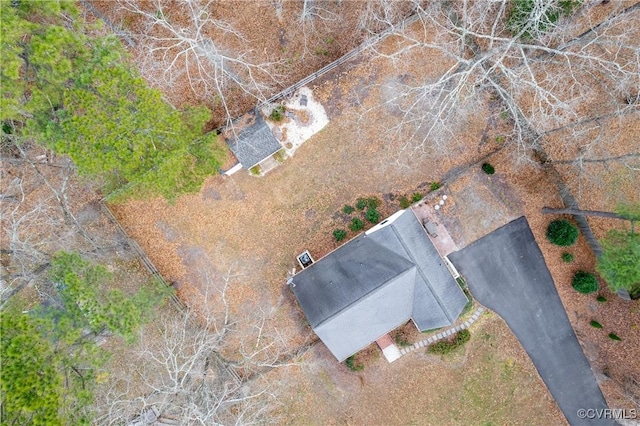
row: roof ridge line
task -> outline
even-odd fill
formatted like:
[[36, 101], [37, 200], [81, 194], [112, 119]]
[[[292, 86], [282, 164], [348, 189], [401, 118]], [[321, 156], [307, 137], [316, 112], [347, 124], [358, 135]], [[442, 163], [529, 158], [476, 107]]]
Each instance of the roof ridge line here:
[[[435, 292], [426, 276], [422, 271], [413, 255], [410, 250], [408, 250], [406, 245], [393, 223], [389, 225], [400, 242], [403, 248], [410, 258], [416, 267], [419, 275], [421, 276], [425, 283], [427, 288], [434, 298], [438, 304], [441, 310], [449, 321], [452, 324], [454, 320], [449, 313], [445, 308], [440, 298]], [[412, 319], [413, 317], [413, 304], [412, 306]], [[417, 218], [414, 213], [414, 217], [417, 221]], [[414, 286], [414, 295], [415, 293], [415, 284]], [[432, 244], [430, 240], [429, 239], [429, 243]]]
[[[415, 263], [411, 267], [404, 270], [399, 273], [385, 281], [380, 285], [376, 287], [359, 298], [350, 303], [338, 311], [326, 318], [315, 326], [312, 326], [312, 328], [316, 328], [327, 322], [337, 316], [341, 313], [347, 310], [352, 306], [362, 301], [377, 292], [381, 290], [387, 284], [398, 277], [414, 269], [419, 269]], [[411, 317], [408, 318], [411, 319]]]

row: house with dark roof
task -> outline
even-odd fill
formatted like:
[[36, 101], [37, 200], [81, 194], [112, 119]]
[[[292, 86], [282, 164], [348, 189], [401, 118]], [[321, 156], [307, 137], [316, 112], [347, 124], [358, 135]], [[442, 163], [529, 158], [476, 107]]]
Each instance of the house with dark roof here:
[[400, 211], [312, 264], [293, 276], [289, 283], [302, 309], [314, 331], [339, 361], [344, 360], [411, 319], [418, 329], [422, 331], [450, 325], [455, 322], [468, 301], [433, 245], [413, 211], [409, 209]]
[[[256, 108], [252, 112], [238, 120], [232, 127], [235, 131], [231, 133], [227, 141], [228, 146], [244, 169], [250, 169], [255, 166], [268, 159], [278, 151], [282, 149], [280, 142], [276, 139], [260, 112]], [[238, 123], [242, 121], [248, 121], [250, 124], [244, 126]]]

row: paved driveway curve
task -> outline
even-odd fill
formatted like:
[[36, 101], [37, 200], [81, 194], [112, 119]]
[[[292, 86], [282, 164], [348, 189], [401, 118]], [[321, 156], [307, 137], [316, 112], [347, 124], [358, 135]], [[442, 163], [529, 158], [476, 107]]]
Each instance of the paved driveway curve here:
[[[525, 218], [521, 217], [448, 256], [458, 270], [467, 280], [470, 291], [479, 302], [496, 312], [503, 318], [522, 344], [570, 425], [616, 425], [613, 420], [603, 418], [603, 410], [608, 408], [606, 402], [572, 328], [543, 257]], [[585, 412], [593, 419], [585, 418], [582, 410], [594, 410]]]

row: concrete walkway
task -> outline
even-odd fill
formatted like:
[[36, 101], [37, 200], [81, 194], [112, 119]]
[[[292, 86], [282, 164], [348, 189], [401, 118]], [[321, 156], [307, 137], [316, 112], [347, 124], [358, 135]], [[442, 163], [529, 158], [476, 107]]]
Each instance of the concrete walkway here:
[[471, 293], [481, 303], [496, 312], [504, 319], [521, 343], [570, 425], [615, 425], [614, 420], [603, 418], [583, 418], [585, 411], [604, 413], [608, 407], [589, 364], [583, 353], [558, 294], [552, 277], [525, 218], [521, 217], [474, 242], [458, 252], [451, 254], [449, 258], [466, 279]]
[[261, 176], [265, 175], [270, 171], [279, 166], [281, 164], [272, 156], [270, 156], [262, 161], [260, 164], [260, 168]]
[[385, 335], [375, 341], [383, 352], [383, 354], [389, 363], [393, 362], [401, 357], [400, 352], [393, 340], [389, 334], [385, 334]]
[[377, 340], [378, 345], [383, 351], [383, 353], [388, 361], [390, 363], [409, 353], [421, 348], [427, 347], [427, 346], [440, 340], [445, 339], [462, 330], [470, 327], [473, 323], [479, 319], [480, 315], [484, 312], [485, 308], [480, 306], [474, 313], [469, 320], [467, 320], [462, 324], [447, 329], [412, 345], [399, 349], [388, 334]]
[[431, 344], [443, 339], [447, 338], [461, 330], [469, 328], [480, 316], [485, 310], [483, 307], [479, 307], [474, 313], [470, 319], [466, 321], [462, 324], [448, 329], [436, 334], [435, 335], [416, 343], [410, 346], [400, 349], [400, 355], [402, 356], [420, 348], [426, 347]]

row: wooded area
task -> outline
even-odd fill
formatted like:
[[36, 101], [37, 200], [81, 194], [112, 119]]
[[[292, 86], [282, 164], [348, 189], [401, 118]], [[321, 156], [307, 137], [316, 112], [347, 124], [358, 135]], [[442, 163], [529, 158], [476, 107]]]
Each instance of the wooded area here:
[[[243, 280], [231, 264], [218, 275], [200, 277], [206, 284], [205, 309], [179, 312], [162, 304], [172, 291], [138, 270], [130, 245], [99, 212], [99, 203], [161, 198], [173, 202], [186, 195], [198, 193], [206, 179], [217, 175], [230, 152], [212, 128], [226, 124], [287, 86], [370, 38], [388, 31], [390, 44], [368, 44], [362, 62], [385, 59], [397, 68], [379, 87], [380, 95], [374, 104], [361, 101], [374, 84], [363, 78], [353, 104], [361, 107], [350, 126], [361, 136], [358, 149], [366, 153], [371, 132], [386, 142], [386, 161], [406, 169], [435, 153], [443, 155], [460, 149], [460, 134], [474, 116], [491, 105], [500, 110], [500, 125], [508, 130], [492, 141], [483, 140], [461, 149], [478, 152], [489, 142], [512, 148], [515, 162], [533, 164], [566, 181], [558, 198], [566, 205], [543, 212], [630, 220], [631, 230], [612, 230], [600, 240], [603, 250], [597, 268], [612, 290], [625, 289], [634, 294], [640, 290], [640, 239], [633, 226], [637, 218], [638, 192], [620, 191], [621, 211], [581, 211], [569, 192], [588, 182], [607, 192], [611, 181], [626, 189], [637, 181], [640, 153], [636, 142], [616, 143], [622, 133], [607, 132], [601, 120], [623, 123], [639, 114], [640, 63], [639, 26], [640, 3], [619, 2], [605, 13], [589, 2], [520, 0], [441, 2], [380, 0], [353, 2], [307, 0], [258, 4], [194, 0], [186, 2], [121, 0], [78, 4], [70, 0], [40, 2], [0, 0], [1, 38], [1, 156], [0, 213], [2, 217], [0, 302], [2, 375], [1, 422], [9, 424], [120, 424], [151, 416], [189, 423], [275, 423], [281, 383], [264, 380], [266, 372], [298, 362], [309, 341], [289, 351], [279, 331], [265, 325], [268, 309], [240, 313], [227, 300], [231, 286]], [[445, 73], [432, 74], [424, 52], [442, 55]], [[393, 118], [393, 125], [370, 129], [377, 117]], [[413, 78], [406, 70], [424, 66], [424, 72]], [[109, 20], [110, 28], [94, 18], [97, 13]], [[345, 97], [336, 81], [333, 97]]]
[[98, 181], [105, 197], [121, 189], [142, 196], [161, 195], [171, 199], [182, 193], [197, 191], [205, 177], [217, 172], [223, 154], [214, 134], [203, 134], [205, 125], [210, 119], [210, 112], [205, 106], [177, 110], [165, 102], [158, 90], [150, 89], [128, 62], [127, 55], [117, 37], [91, 35], [96, 30], [78, 21], [78, 11], [72, 2], [58, 2], [24, 2], [14, 5], [2, 2], [3, 38], [2, 50], [3, 64], [1, 80], [4, 93], [2, 110], [3, 136], [7, 148], [35, 141], [59, 154], [69, 155], [73, 160], [79, 174]]

